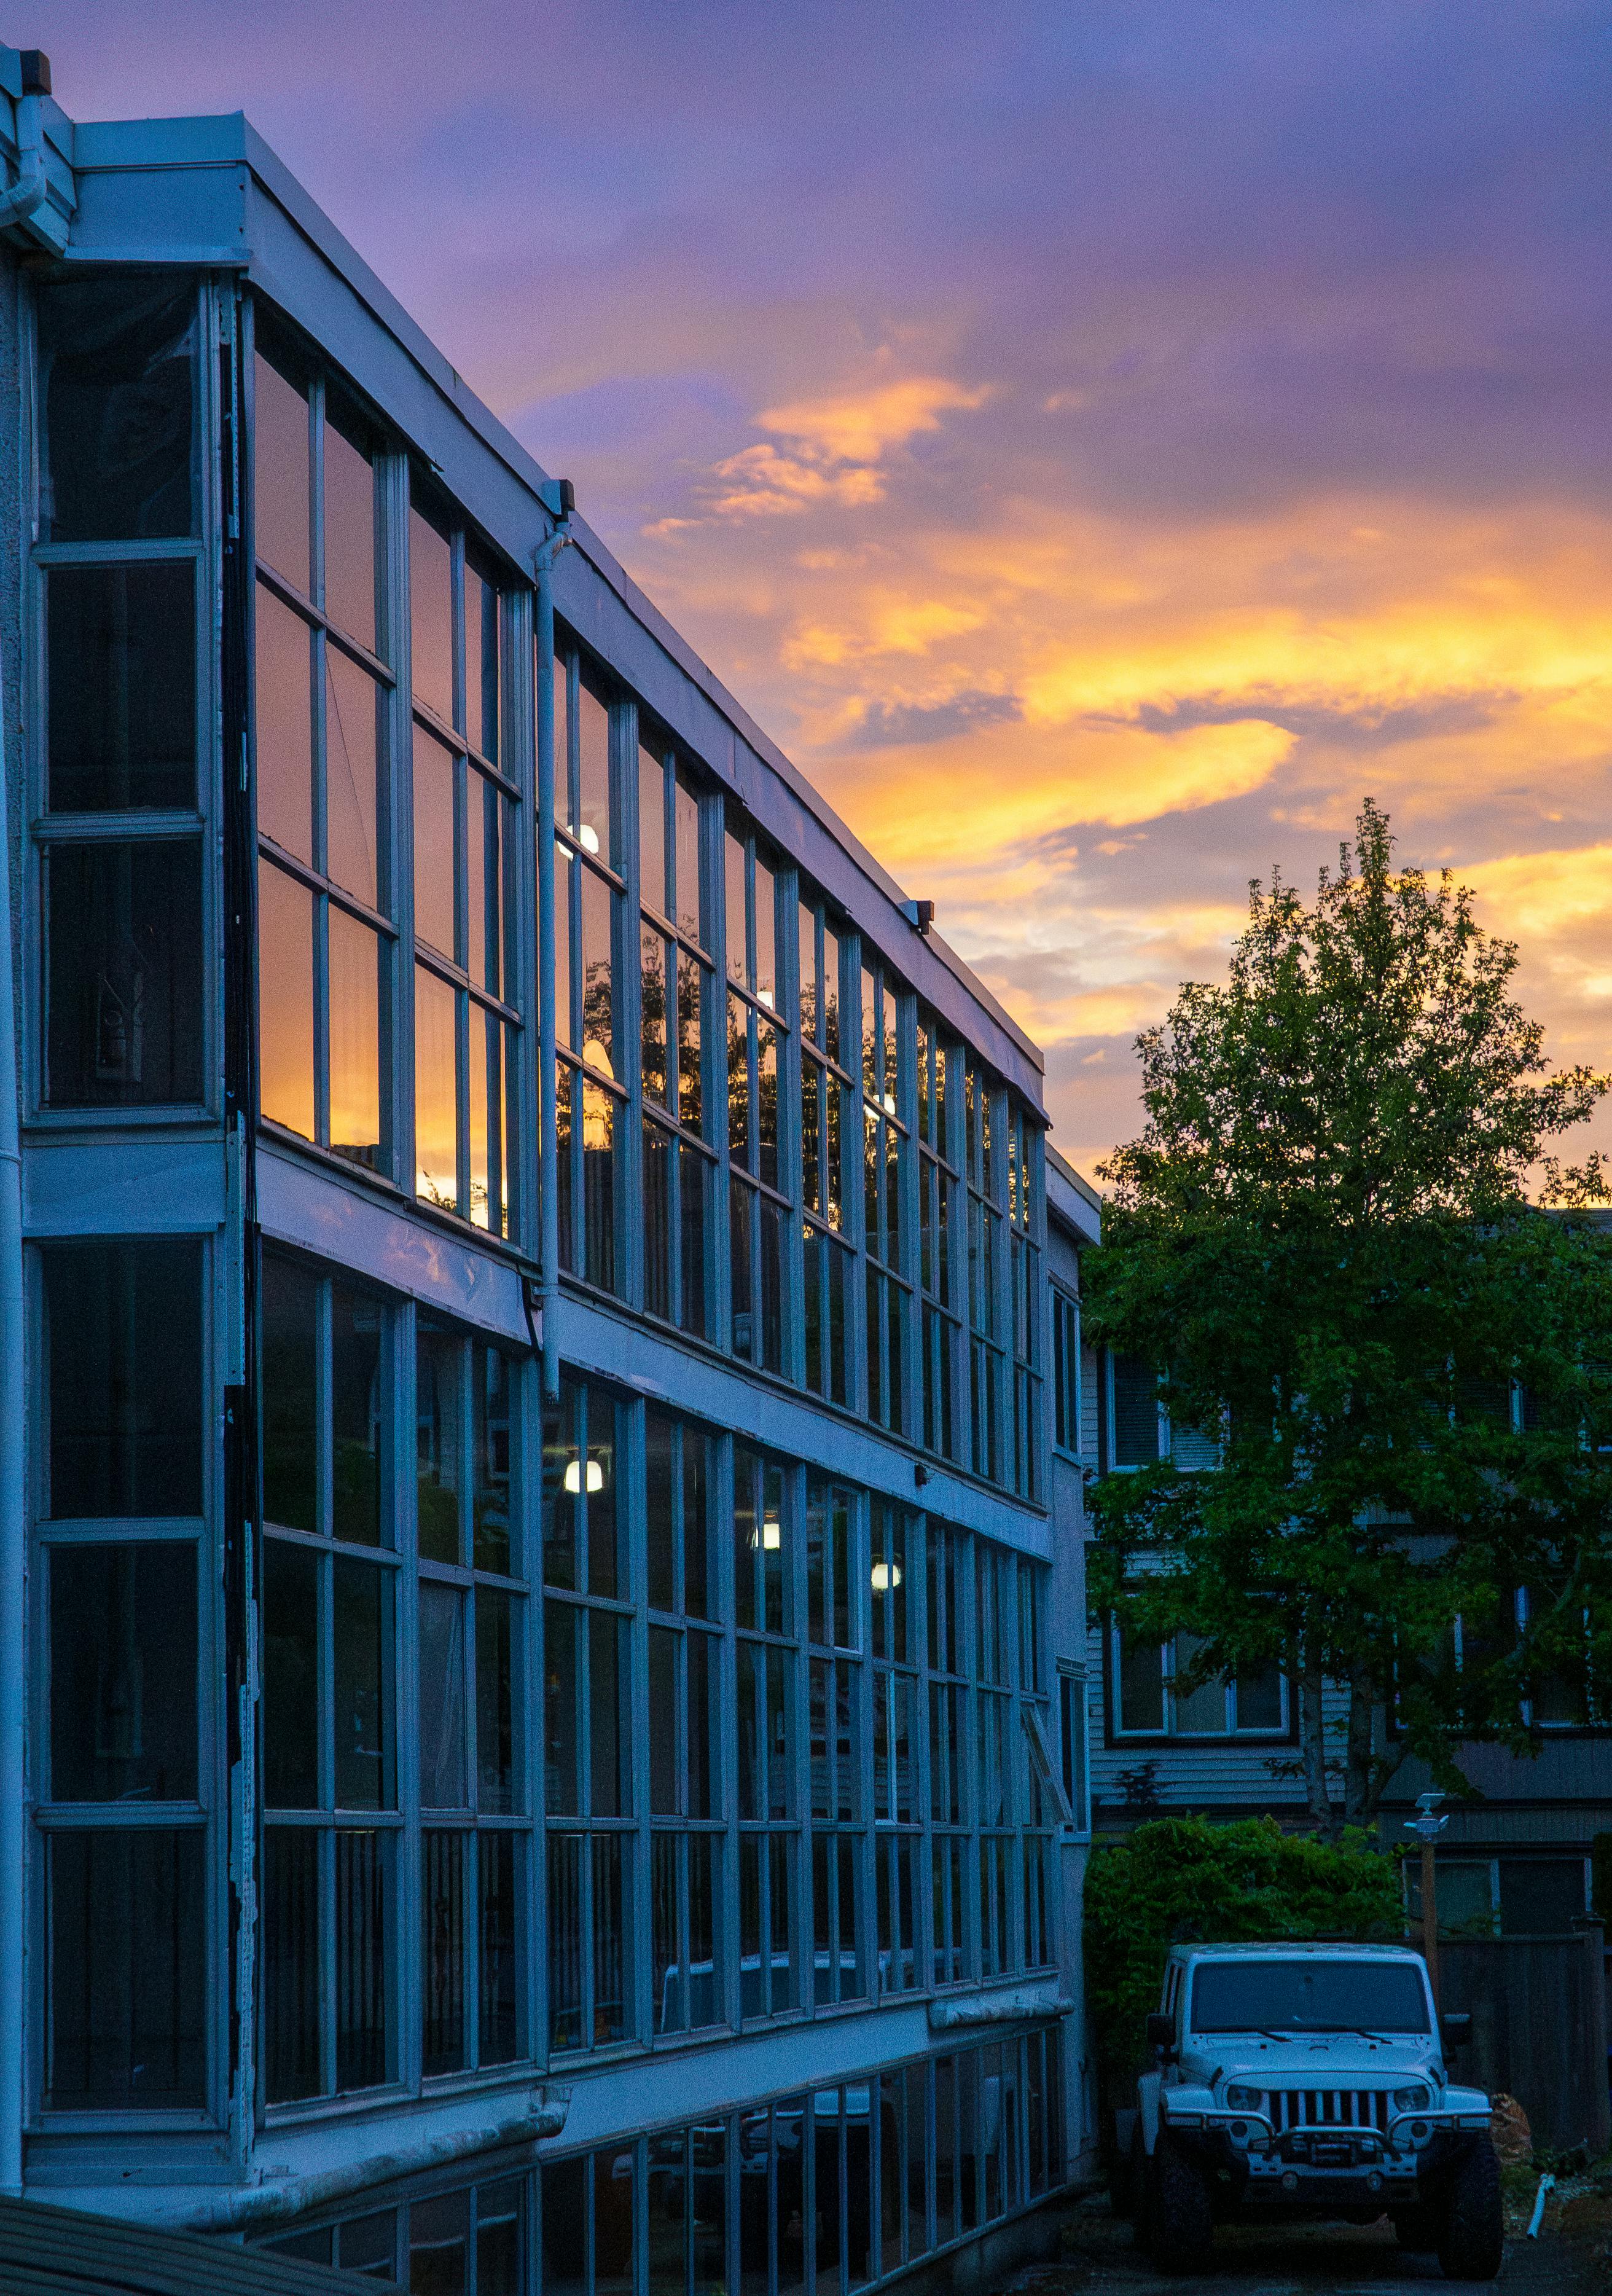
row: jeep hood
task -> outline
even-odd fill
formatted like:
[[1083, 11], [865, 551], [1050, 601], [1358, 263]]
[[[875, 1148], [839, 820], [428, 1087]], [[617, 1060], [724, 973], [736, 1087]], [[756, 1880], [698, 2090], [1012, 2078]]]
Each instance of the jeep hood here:
[[1378, 2045], [1354, 2035], [1308, 2038], [1277, 2043], [1244, 2036], [1193, 2036], [1182, 2059], [1182, 2070], [1209, 2084], [1233, 2080], [1266, 2089], [1374, 2087], [1418, 2077], [1442, 2081], [1442, 2067], [1432, 2035], [1389, 2037]]

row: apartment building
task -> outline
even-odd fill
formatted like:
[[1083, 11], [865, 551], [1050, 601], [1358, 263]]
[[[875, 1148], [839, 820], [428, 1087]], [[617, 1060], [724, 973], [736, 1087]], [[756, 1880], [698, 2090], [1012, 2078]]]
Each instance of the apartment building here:
[[990, 2269], [1033, 2250], [1084, 2144], [1077, 1950], [1084, 1787], [1068, 1695], [1085, 1654], [1077, 1488], [1052, 1446], [1043, 1064], [1032, 1043], [659, 613], [241, 117], [75, 124], [51, 97], [44, 58], [0, 51], [0, 399], [18, 449], [0, 480], [0, 620], [15, 1029], [0, 1034], [0, 1099], [18, 1095], [26, 1348], [0, 1440], [0, 2185], [90, 2209], [186, 2224], [434, 2291], [832, 2290]]

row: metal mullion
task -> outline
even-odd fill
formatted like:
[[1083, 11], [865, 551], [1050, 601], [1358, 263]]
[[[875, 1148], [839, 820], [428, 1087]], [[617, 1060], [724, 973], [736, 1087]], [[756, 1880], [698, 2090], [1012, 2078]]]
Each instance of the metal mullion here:
[[40, 814], [29, 824], [34, 835], [42, 841], [82, 843], [160, 841], [200, 836], [207, 827], [207, 816], [199, 808], [178, 808], [143, 811], [105, 809], [80, 813], [55, 812]]

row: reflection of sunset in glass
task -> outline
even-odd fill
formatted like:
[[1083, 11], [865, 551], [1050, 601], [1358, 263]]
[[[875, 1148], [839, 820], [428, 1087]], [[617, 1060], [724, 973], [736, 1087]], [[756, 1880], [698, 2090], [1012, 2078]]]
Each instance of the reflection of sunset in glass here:
[[[46, 6], [40, 31], [82, 117], [243, 108], [546, 470], [575, 478], [583, 516], [711, 665], [1044, 1046], [1059, 1144], [1086, 1160], [1135, 1124], [1133, 1036], [1187, 978], [1219, 972], [1251, 877], [1275, 861], [1307, 884], [1371, 793], [1391, 812], [1404, 860], [1453, 866], [1476, 887], [1485, 922], [1523, 941], [1522, 989], [1559, 1059], [1604, 1061], [1612, 971], [1607, 913], [1612, 521], [1607, 490], [1608, 178], [1602, 141], [1612, 71], [1602, 13], [1578, 0], [1535, 11], [1477, 0], [1203, 12], [1185, 63], [1174, 0], [981, 12], [952, 0], [869, 11], [811, 0], [782, 12], [613, 1], [608, 38], [581, 3], [478, 12], [446, 45], [421, 0], [395, 0], [385, 41], [331, 42], [316, 89], [284, 68], [292, 0], [268, 0], [222, 52], [201, 0], [181, 0], [137, 30], [103, 0]], [[437, 127], [473, 119], [473, 168]], [[607, 1031], [585, 1024], [592, 1061], [611, 1074]], [[561, 85], [564, 130], [534, 136]], [[589, 966], [610, 963], [581, 916]], [[603, 812], [581, 824], [608, 856]]]

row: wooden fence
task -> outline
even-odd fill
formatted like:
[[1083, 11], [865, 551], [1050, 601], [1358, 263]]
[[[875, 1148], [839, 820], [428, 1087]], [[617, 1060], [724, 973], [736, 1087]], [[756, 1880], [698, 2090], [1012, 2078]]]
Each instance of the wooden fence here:
[[1439, 1948], [1441, 2009], [1467, 2013], [1471, 2020], [1469, 2039], [1450, 2051], [1450, 2071], [1455, 2080], [1516, 2096], [1527, 2114], [1535, 2145], [1565, 2151], [1583, 2143], [1593, 2158], [1606, 2150], [1612, 2137], [1608, 2103], [1608, 2020], [1603, 1932], [1600, 1924], [1587, 1923], [1571, 1935], [1441, 1939]]

